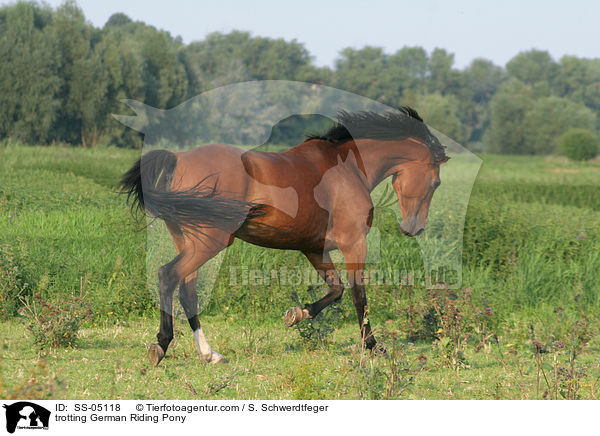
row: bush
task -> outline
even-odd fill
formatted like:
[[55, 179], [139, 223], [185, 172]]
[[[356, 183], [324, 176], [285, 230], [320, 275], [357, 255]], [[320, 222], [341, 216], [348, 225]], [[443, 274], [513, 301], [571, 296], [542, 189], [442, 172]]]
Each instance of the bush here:
[[469, 367], [463, 355], [468, 342], [475, 342], [475, 351], [483, 350], [489, 350], [490, 344], [498, 341], [495, 332], [498, 328], [498, 319], [484, 297], [480, 302], [475, 299], [470, 289], [465, 289], [455, 292], [448, 289], [429, 290], [424, 294], [425, 290], [420, 290], [421, 296], [415, 295], [415, 289], [407, 287], [408, 306], [401, 309], [405, 319], [405, 329], [408, 341], [427, 340], [433, 340], [444, 365], [454, 368]]
[[66, 298], [62, 297], [53, 301], [46, 301], [39, 293], [34, 295], [31, 301], [27, 297], [23, 299], [24, 306], [20, 311], [24, 317], [26, 328], [33, 334], [34, 343], [40, 350], [49, 347], [66, 347], [74, 345], [77, 339], [81, 323], [85, 320], [91, 320], [91, 311], [90, 306], [82, 295], [73, 295]]
[[580, 161], [586, 161], [595, 157], [599, 151], [597, 137], [590, 131], [583, 129], [569, 129], [560, 139], [558, 144], [560, 152], [571, 160]]

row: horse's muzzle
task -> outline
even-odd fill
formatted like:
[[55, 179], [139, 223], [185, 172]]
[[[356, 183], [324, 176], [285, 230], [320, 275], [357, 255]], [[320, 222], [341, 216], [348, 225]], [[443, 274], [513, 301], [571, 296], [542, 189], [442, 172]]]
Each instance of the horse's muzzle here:
[[414, 222], [410, 223], [407, 221], [402, 221], [400, 224], [400, 229], [402, 233], [406, 235], [411, 237], [415, 237], [420, 235], [425, 231], [424, 227], [415, 226]]

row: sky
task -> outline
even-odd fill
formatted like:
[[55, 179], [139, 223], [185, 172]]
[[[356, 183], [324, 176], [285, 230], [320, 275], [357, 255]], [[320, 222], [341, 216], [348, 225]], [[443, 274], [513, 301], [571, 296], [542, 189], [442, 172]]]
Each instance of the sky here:
[[[100, 28], [114, 12], [123, 12], [133, 19], [142, 21], [181, 37], [185, 43], [202, 39], [210, 32], [249, 31], [254, 35], [295, 40], [305, 44], [318, 66], [332, 66], [340, 51], [346, 47], [360, 48], [366, 45], [382, 47], [389, 54], [405, 46], [422, 46], [429, 52], [437, 46], [455, 54], [455, 67], [463, 68], [476, 58], [486, 58], [503, 67], [518, 52], [534, 48], [548, 50], [556, 60], [566, 54], [592, 58], [600, 56], [600, 2], [594, 0], [498, 1], [469, 0], [459, 1], [414, 0], [406, 1], [304, 0], [295, 2], [258, 0], [235, 1], [231, 0], [77, 0], [88, 20]], [[49, 0], [49, 4], [56, 8], [63, 0]], [[0, 0], [1, 4], [12, 3]]]

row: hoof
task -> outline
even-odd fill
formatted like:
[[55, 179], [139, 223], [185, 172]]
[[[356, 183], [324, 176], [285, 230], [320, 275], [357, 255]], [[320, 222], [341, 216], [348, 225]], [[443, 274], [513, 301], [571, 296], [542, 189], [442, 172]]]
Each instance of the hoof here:
[[213, 364], [223, 364], [227, 363], [227, 361], [220, 353], [213, 351], [211, 357], [211, 358], [208, 362], [208, 363]]
[[148, 357], [151, 363], [155, 368], [164, 357], [165, 354], [161, 346], [157, 344], [153, 344], [149, 346], [148, 351]]
[[310, 316], [307, 309], [302, 309], [298, 307], [293, 307], [295, 308], [288, 309], [285, 313], [283, 317], [284, 322], [286, 326], [290, 327], [296, 324], [305, 319], [310, 318]]
[[219, 353], [213, 350], [212, 350], [210, 355], [204, 356], [205, 355], [200, 355], [201, 358], [205, 363], [210, 364], [216, 364], [227, 363], [227, 360]]

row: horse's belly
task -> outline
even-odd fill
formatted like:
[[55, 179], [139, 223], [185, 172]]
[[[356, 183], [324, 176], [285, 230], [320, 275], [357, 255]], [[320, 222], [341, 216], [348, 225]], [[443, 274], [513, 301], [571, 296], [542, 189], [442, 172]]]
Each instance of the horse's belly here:
[[274, 211], [270, 208], [266, 216], [260, 218], [245, 222], [235, 234], [236, 237], [250, 243], [268, 248], [291, 249], [305, 251], [322, 251], [325, 244], [326, 225], [320, 217], [312, 217], [312, 219], [306, 219], [292, 218], [278, 211]]

